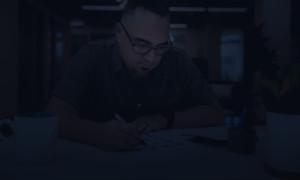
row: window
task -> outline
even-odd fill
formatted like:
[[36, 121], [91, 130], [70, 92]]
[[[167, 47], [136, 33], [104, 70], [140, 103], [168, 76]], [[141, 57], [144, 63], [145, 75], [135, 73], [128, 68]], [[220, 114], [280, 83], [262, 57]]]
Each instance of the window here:
[[224, 31], [221, 35], [221, 79], [222, 81], [226, 81], [237, 82], [241, 80], [243, 76], [244, 64], [244, 35], [242, 31], [238, 30], [230, 30], [228, 31]]

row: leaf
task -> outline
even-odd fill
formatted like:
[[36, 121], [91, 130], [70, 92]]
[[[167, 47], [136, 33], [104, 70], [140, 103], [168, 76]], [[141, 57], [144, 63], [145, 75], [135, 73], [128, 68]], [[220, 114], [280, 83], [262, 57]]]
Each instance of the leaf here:
[[277, 98], [281, 97], [280, 96], [280, 90], [279, 86], [276, 82], [266, 79], [261, 79], [261, 86], [264, 87], [269, 90], [270, 93], [272, 94]]

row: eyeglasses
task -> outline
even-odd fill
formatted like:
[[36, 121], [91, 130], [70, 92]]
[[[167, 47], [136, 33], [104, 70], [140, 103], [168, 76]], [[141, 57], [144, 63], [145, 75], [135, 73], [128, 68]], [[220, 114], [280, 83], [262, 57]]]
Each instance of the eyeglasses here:
[[132, 47], [134, 52], [137, 54], [145, 56], [146, 55], [153, 50], [156, 56], [162, 56], [172, 47], [172, 43], [169, 39], [167, 42], [156, 45], [153, 45], [147, 41], [142, 39], [137, 38], [137, 40], [133, 40], [133, 39], [121, 21], [120, 24], [124, 30], [126, 35], [127, 36]]

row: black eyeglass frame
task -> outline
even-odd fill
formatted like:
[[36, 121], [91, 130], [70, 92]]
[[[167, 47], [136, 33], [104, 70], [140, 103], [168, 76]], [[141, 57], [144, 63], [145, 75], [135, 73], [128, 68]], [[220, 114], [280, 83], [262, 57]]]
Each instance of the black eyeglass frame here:
[[[139, 46], [134, 42], [134, 41], [132, 37], [122, 22], [120, 22], [120, 24], [124, 31], [127, 37], [128, 38], [133, 50], [136, 54], [145, 56], [146, 55], [149, 53], [153, 50], [154, 50], [156, 56], [162, 56], [169, 50], [173, 47], [173, 43], [169, 40], [167, 42], [156, 45], [149, 46], [145, 51], [141, 52], [137, 51], [135, 47]], [[158, 51], [160, 47], [158, 46], [162, 46], [163, 45], [169, 46], [165, 48], [161, 53]]]

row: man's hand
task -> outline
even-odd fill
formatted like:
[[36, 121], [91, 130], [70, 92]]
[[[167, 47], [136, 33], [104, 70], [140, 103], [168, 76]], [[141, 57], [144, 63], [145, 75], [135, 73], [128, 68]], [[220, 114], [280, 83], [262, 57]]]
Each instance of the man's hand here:
[[134, 126], [133, 125], [126, 122], [117, 115], [116, 115], [115, 119], [109, 121], [102, 124], [101, 133], [100, 131], [101, 137], [101, 141], [97, 146], [105, 150], [114, 151], [135, 150], [140, 148], [144, 146], [140, 131]]
[[139, 118], [132, 123], [135, 127], [139, 129], [140, 132], [146, 133], [159, 130], [165, 128], [167, 124], [167, 119], [166, 119], [161, 115], [154, 115], [150, 116], [144, 116]]
[[77, 111], [74, 107], [63, 100], [53, 97], [50, 102], [47, 108], [47, 112], [52, 112], [58, 115], [59, 119], [59, 131], [60, 137], [79, 142], [96, 146], [104, 150], [114, 151], [135, 150], [139, 148], [143, 147], [143, 142], [140, 133], [136, 127], [126, 122], [120, 117], [116, 115], [112, 120], [105, 122], [97, 122], [91, 121], [87, 119], [81, 119], [78, 115]]

